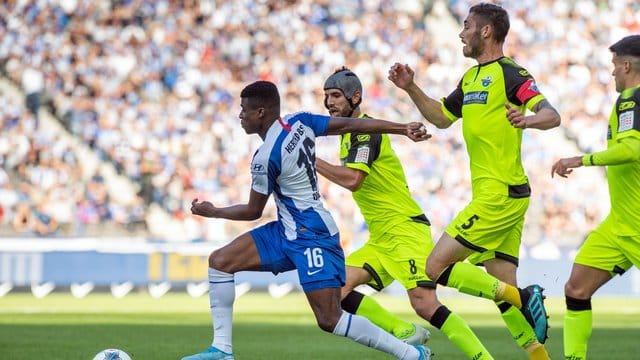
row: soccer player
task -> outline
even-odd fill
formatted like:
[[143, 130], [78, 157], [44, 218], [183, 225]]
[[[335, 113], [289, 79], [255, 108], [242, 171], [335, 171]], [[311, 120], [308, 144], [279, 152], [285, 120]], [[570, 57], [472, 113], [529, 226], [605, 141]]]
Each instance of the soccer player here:
[[[366, 284], [379, 291], [397, 280], [406, 288], [413, 308], [423, 318], [442, 331], [471, 359], [493, 359], [463, 319], [440, 303], [436, 296], [436, 284], [428, 278], [425, 272], [426, 259], [433, 246], [430, 230], [430, 222], [411, 195], [407, 183], [402, 165], [393, 149], [388, 135], [353, 132], [341, 135], [340, 158], [343, 165], [333, 165], [316, 157], [317, 172], [331, 181], [351, 191], [354, 198], [364, 217], [370, 232], [369, 242], [346, 258], [346, 284], [342, 289], [342, 308], [350, 313], [363, 316], [407, 343], [421, 344], [428, 340], [429, 334], [427, 330], [397, 317], [390, 313], [370, 297], [354, 290], [357, 285]], [[327, 78], [324, 85], [324, 104], [331, 116], [357, 118], [366, 123], [370, 117], [361, 111], [362, 85], [356, 74], [343, 67]]]
[[270, 271], [275, 274], [296, 268], [303, 289], [320, 328], [335, 335], [347, 337], [364, 345], [389, 353], [400, 359], [430, 359], [430, 350], [424, 345], [413, 346], [403, 342], [363, 317], [343, 312], [340, 307], [340, 290], [345, 280], [344, 252], [340, 246], [338, 229], [330, 214], [323, 206], [318, 188], [315, 160], [315, 137], [357, 131], [374, 133], [381, 132], [405, 135], [415, 141], [427, 140], [430, 136], [420, 123], [399, 124], [382, 120], [358, 121], [347, 118], [324, 116], [301, 112], [281, 117], [279, 91], [273, 83], [266, 81], [257, 81], [245, 87], [240, 94], [241, 100], [240, 123], [247, 134], [257, 134], [265, 141], [255, 153], [251, 164], [252, 182], [248, 203], [224, 207], [216, 207], [210, 202], [193, 199], [191, 211], [194, 215], [235, 220], [254, 220], [260, 218], [269, 197], [273, 193], [277, 208], [278, 219], [241, 235], [225, 246], [210, 253], [208, 270], [210, 302], [214, 333], [212, 345], [201, 353], [182, 358], [188, 360], [232, 359], [232, 309], [235, 297], [234, 274], [239, 271]]
[[[425, 119], [439, 128], [449, 128], [459, 117], [463, 119], [462, 127], [470, 161], [472, 185], [472, 200], [450, 223], [428, 257], [426, 274], [440, 284], [457, 288], [461, 292], [495, 300], [510, 332], [519, 345], [525, 349], [531, 359], [548, 359], [548, 354], [542, 344], [546, 341], [548, 324], [541, 286], [532, 285], [524, 289], [517, 288], [516, 272], [524, 218], [529, 203], [530, 187], [521, 162], [521, 142], [523, 129], [550, 129], [560, 125], [560, 116], [539, 91], [533, 78], [526, 70], [504, 55], [503, 46], [509, 27], [508, 13], [501, 7], [493, 4], [481, 3], [471, 7], [460, 35], [464, 56], [475, 59], [479, 63], [465, 73], [454, 91], [441, 101], [429, 97], [414, 83], [414, 71], [407, 65], [395, 63], [389, 71], [389, 79], [397, 86], [406, 91]], [[484, 265], [487, 271], [461, 261], [467, 259], [473, 264]], [[528, 116], [523, 115], [526, 108], [536, 114]]]
[[612, 53], [613, 73], [616, 89], [620, 94], [615, 103], [609, 119], [607, 135], [607, 149], [596, 153], [561, 159], [552, 166], [551, 175], [557, 174], [565, 178], [576, 168], [583, 166], [608, 166], [607, 176], [611, 202], [610, 213], [598, 227], [589, 234], [575, 258], [570, 277], [565, 286], [565, 294], [567, 311], [564, 318], [564, 354], [566, 359], [583, 360], [587, 358], [587, 346], [592, 330], [592, 317], [591, 298], [596, 291], [616, 274], [621, 275], [633, 265], [640, 268], [640, 191], [638, 187], [640, 183], [640, 35], [632, 35], [623, 38], [608, 48]]

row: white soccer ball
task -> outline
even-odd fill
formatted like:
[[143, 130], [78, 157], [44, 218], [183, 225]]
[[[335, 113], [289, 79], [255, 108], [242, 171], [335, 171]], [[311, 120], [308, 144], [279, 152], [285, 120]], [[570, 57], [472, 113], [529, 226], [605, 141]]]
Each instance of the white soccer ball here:
[[131, 358], [127, 353], [122, 350], [116, 349], [105, 349], [96, 354], [93, 360], [131, 360]]

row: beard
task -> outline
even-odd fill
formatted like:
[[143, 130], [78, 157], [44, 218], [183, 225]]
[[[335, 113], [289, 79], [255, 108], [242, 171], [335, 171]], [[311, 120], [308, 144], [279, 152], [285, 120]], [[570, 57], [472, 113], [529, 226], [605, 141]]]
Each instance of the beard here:
[[472, 37], [468, 41], [463, 49], [463, 56], [471, 58], [476, 58], [483, 53], [484, 49], [479, 33], [474, 33]]

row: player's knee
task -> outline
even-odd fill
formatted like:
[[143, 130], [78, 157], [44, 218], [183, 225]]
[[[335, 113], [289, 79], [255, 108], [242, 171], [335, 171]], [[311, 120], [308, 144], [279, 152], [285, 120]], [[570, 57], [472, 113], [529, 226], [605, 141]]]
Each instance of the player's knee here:
[[436, 294], [435, 289], [422, 289], [419, 291], [412, 291], [410, 294], [410, 302], [416, 313], [423, 318], [428, 321], [430, 321], [434, 313], [441, 305], [437, 298]]
[[333, 317], [323, 316], [318, 316], [317, 318], [316, 316], [317, 323], [320, 328], [321, 329], [326, 332], [332, 333], [337, 325], [338, 319], [334, 319]]
[[211, 252], [209, 259], [209, 267], [225, 272], [232, 273], [231, 265], [231, 261], [223, 253], [218, 250]]
[[578, 283], [573, 282], [570, 280], [565, 284], [564, 289], [565, 296], [578, 299], [586, 299], [590, 298], [593, 294]]

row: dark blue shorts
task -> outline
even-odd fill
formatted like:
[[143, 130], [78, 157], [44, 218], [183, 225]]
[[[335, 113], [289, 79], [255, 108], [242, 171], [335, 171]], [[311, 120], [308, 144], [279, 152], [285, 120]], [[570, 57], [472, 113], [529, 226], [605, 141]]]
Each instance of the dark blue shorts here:
[[300, 282], [305, 292], [326, 288], [341, 288], [345, 283], [345, 261], [344, 254], [339, 241], [339, 234], [319, 239], [304, 239], [288, 240], [281, 231], [281, 227], [276, 220], [249, 231], [256, 245], [261, 261], [262, 271], [270, 271], [275, 274], [291, 270], [297, 269]]

